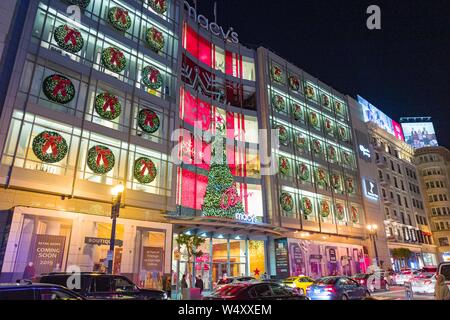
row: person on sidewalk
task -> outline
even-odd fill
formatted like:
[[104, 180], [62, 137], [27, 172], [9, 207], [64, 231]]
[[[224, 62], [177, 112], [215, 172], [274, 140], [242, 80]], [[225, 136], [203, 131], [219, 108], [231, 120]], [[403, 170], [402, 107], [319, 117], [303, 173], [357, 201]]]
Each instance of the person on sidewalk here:
[[450, 291], [446, 283], [445, 282], [445, 278], [442, 274], [438, 274], [436, 278], [435, 293], [435, 299], [438, 300], [450, 300]]
[[186, 278], [186, 274], [183, 274], [182, 279], [180, 283], [181, 288], [181, 292], [182, 300], [186, 300], [188, 297], [188, 289], [189, 287]]
[[199, 288], [200, 290], [200, 294], [201, 294], [204, 288], [204, 283], [201, 277], [201, 275], [199, 275], [196, 277], [195, 288]]

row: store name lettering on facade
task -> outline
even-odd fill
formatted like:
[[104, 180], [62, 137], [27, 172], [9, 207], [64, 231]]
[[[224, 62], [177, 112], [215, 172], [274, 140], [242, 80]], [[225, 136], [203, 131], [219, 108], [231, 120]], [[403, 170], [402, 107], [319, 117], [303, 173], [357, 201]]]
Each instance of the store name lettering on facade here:
[[187, 9], [189, 16], [197, 22], [199, 26], [210, 32], [216, 36], [221, 37], [225, 40], [229, 40], [234, 43], [239, 43], [239, 38], [238, 33], [234, 32], [231, 26], [225, 33], [223, 27], [214, 22], [210, 22], [208, 18], [203, 15], [198, 15], [196, 9], [190, 5], [187, 1], [184, 1], [184, 7]]
[[[221, 198], [221, 200], [220, 205], [221, 209], [226, 210], [237, 205], [238, 203], [242, 203], [242, 198], [246, 198], [252, 195], [252, 193], [250, 193], [241, 197], [237, 192], [235, 183], [233, 186], [225, 191]], [[247, 214], [237, 213], [236, 212], [235, 218], [236, 220], [248, 223], [257, 223], [256, 216]]]

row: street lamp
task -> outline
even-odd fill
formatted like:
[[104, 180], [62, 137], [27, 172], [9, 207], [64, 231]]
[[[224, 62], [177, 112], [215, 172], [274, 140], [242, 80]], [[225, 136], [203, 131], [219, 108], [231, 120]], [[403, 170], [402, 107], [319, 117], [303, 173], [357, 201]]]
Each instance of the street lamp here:
[[122, 194], [124, 190], [124, 186], [122, 184], [118, 184], [111, 189], [111, 193], [113, 197], [112, 201], [111, 216], [112, 220], [112, 224], [110, 244], [110, 248], [108, 254], [108, 274], [113, 274], [113, 259], [115, 243], [116, 231], [116, 221], [119, 216], [121, 201]]
[[375, 224], [368, 224], [366, 227], [369, 233], [369, 236], [370, 238], [373, 242], [375, 254], [376, 265], [378, 266], [378, 252], [376, 242], [377, 238], [377, 234], [378, 226]]

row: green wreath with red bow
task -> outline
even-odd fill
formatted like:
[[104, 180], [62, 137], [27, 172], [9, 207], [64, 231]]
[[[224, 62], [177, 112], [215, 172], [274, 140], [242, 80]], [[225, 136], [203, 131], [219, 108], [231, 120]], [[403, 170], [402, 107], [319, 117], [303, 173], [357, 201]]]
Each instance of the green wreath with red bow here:
[[308, 166], [304, 163], [300, 163], [298, 167], [299, 178], [304, 181], [308, 181], [310, 177], [310, 174]]
[[332, 174], [331, 177], [331, 181], [332, 187], [336, 190], [340, 190], [341, 188], [341, 179], [340, 175], [336, 174]]
[[275, 128], [278, 129], [279, 133], [279, 142], [283, 145], [288, 145], [289, 143], [289, 133], [287, 129], [282, 125], [276, 125]]
[[149, 133], [153, 133], [157, 131], [159, 129], [160, 125], [160, 120], [157, 114], [153, 111], [149, 109], [143, 109], [139, 111], [138, 116], [138, 125], [144, 132]]
[[313, 211], [313, 206], [311, 200], [307, 197], [303, 197], [302, 199], [302, 203], [303, 213], [306, 215], [310, 215]]
[[303, 120], [304, 114], [303, 116], [303, 111], [302, 106], [296, 103], [293, 103], [292, 108], [292, 112], [295, 120], [298, 121]]
[[322, 99], [321, 98], [322, 102], [322, 106], [326, 107], [327, 108], [331, 107], [330, 106], [330, 97], [329, 99], [328, 95], [324, 94], [321, 95]]
[[118, 73], [122, 72], [126, 67], [127, 65], [127, 61], [124, 54], [120, 49], [113, 47], [108, 47], [102, 51], [101, 60], [103, 65], [109, 70]]
[[149, 0], [149, 4], [151, 8], [155, 11], [160, 14], [164, 14], [167, 10], [167, 1], [165, 0]]
[[115, 162], [115, 157], [111, 150], [107, 146], [97, 145], [89, 149], [87, 157], [87, 164], [90, 169], [96, 174], [100, 174], [101, 175], [105, 174], [111, 170], [114, 166]]
[[55, 40], [59, 47], [69, 52], [74, 54], [78, 52], [83, 48], [84, 44], [84, 40], [80, 32], [75, 28], [70, 27], [67, 25], [61, 25], [56, 27], [53, 34]]
[[320, 187], [325, 188], [327, 185], [328, 184], [327, 179], [327, 175], [324, 169], [320, 168], [317, 168], [315, 172], [316, 180], [317, 183]]
[[273, 65], [271, 68], [271, 72], [272, 78], [275, 82], [282, 83], [283, 81], [283, 72], [281, 68], [282, 67], [276, 66], [278, 65]]
[[293, 198], [290, 193], [284, 192], [280, 195], [280, 204], [282, 209], [287, 212], [291, 212], [293, 210], [294, 204]]
[[328, 200], [321, 200], [320, 203], [320, 212], [322, 217], [324, 218], [328, 218], [331, 212], [330, 208], [330, 204]]
[[353, 194], [355, 191], [354, 179], [351, 177], [347, 177], [345, 180], [346, 189], [349, 194]]
[[344, 151], [343, 150], [342, 155], [343, 163], [346, 165], [351, 165], [351, 157], [349, 153]]
[[144, 85], [151, 89], [156, 90], [157, 90], [162, 87], [163, 80], [162, 76], [159, 70], [155, 68], [150, 66], [146, 66], [142, 71], [142, 81]]
[[78, 5], [80, 8], [85, 9], [86, 9], [90, 2], [90, 0], [64, 0], [70, 4], [74, 5]]
[[341, 125], [338, 129], [340, 139], [343, 141], [348, 141], [348, 134], [347, 134], [348, 132], [346, 128], [342, 126]]
[[75, 95], [75, 88], [71, 80], [64, 76], [58, 74], [54, 74], [45, 78], [43, 84], [43, 91], [47, 98], [52, 101], [63, 104], [69, 103], [73, 99]]
[[132, 21], [127, 10], [124, 9], [116, 6], [109, 8], [108, 15], [108, 19], [112, 26], [116, 29], [123, 32], [127, 31], [131, 26], [132, 22]]
[[299, 133], [298, 132], [295, 136], [294, 142], [296, 147], [301, 151], [306, 151], [307, 143], [307, 139], [303, 134]]
[[310, 112], [309, 116], [310, 122], [310, 123], [314, 128], [318, 128], [319, 126], [319, 119], [317, 113], [313, 112]]
[[314, 139], [312, 143], [313, 154], [314, 153], [316, 155], [321, 155], [322, 153], [322, 146], [320, 140]]
[[329, 160], [333, 162], [335, 162], [337, 159], [337, 153], [335, 147], [331, 145], [329, 145], [327, 149], [328, 157]]
[[315, 91], [313, 87], [309, 85], [306, 85], [305, 88], [304, 87], [306, 97], [310, 99], [314, 99], [315, 97]]
[[353, 223], [358, 223], [359, 221], [359, 212], [358, 208], [354, 207], [356, 206], [351, 206], [351, 219]]
[[281, 95], [275, 94], [272, 98], [272, 104], [276, 110], [280, 112], [284, 112], [286, 109], [286, 104], [285, 100]]
[[328, 135], [329, 134], [333, 135], [334, 126], [332, 120], [331, 120], [327, 118], [326, 117], [324, 123], [325, 131]]
[[154, 27], [151, 27], [147, 29], [145, 38], [148, 45], [151, 49], [157, 53], [161, 51], [164, 47], [165, 42], [165, 38], [162, 32], [158, 29]]
[[157, 170], [155, 165], [151, 159], [146, 157], [140, 157], [135, 161], [133, 174], [135, 179], [142, 184], [148, 184], [152, 182], [153, 182], [157, 175]]
[[336, 100], [334, 102], [334, 108], [336, 113], [343, 115], [344, 113], [344, 111], [342, 103]]
[[102, 118], [108, 120], [113, 120], [120, 116], [122, 107], [117, 96], [107, 92], [103, 92], [96, 96], [95, 103], [95, 109], [98, 115]]
[[343, 221], [345, 218], [345, 208], [343, 204], [341, 203], [336, 203], [336, 214], [337, 218], [339, 221]]
[[39, 134], [33, 139], [32, 148], [33, 152], [38, 159], [46, 163], [55, 163], [61, 161], [67, 155], [68, 151], [68, 146], [65, 139], [57, 132], [48, 131], [44, 131]]
[[289, 77], [289, 86], [292, 91], [298, 92], [300, 89], [300, 83], [299, 78], [293, 75], [292, 75], [290, 76]]
[[288, 175], [290, 170], [290, 165], [289, 161], [286, 157], [282, 156], [280, 156], [279, 159], [279, 169], [280, 173], [284, 176]]

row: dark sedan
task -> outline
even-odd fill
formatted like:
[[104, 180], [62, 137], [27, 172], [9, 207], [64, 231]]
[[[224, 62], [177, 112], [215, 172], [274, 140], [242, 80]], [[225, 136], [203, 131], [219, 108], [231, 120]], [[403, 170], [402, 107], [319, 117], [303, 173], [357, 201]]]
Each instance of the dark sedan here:
[[23, 283], [21, 284], [0, 284], [0, 300], [10, 300], [14, 301], [33, 300], [84, 300], [84, 298], [77, 294], [63, 287], [58, 285], [48, 284], [39, 284]]
[[307, 297], [296, 294], [289, 290], [288, 290], [279, 284], [271, 282], [262, 282], [258, 283], [252, 282], [241, 282], [227, 285], [210, 295], [203, 298], [205, 300], [309, 300]]
[[360, 300], [366, 298], [370, 296], [368, 289], [354, 280], [348, 277], [342, 276], [335, 276], [333, 277], [325, 277], [317, 279], [307, 290], [307, 296], [312, 300]]

